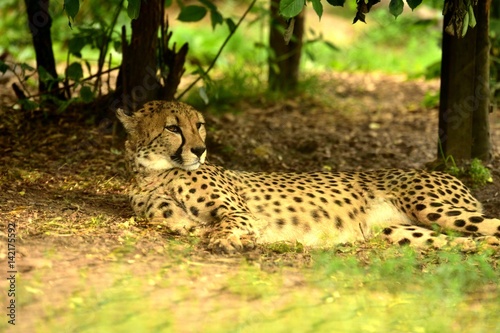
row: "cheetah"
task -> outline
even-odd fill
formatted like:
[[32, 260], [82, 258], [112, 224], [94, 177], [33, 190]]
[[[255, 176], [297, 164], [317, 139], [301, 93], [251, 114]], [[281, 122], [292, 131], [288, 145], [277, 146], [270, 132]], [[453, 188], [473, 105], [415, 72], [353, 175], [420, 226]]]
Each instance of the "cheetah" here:
[[[484, 215], [480, 204], [459, 180], [446, 173], [395, 169], [355, 172], [264, 173], [228, 170], [205, 162], [207, 153], [205, 142], [206, 132], [204, 117], [192, 107], [180, 102], [152, 101], [130, 116], [118, 108], [117, 115], [129, 135], [125, 145], [125, 154], [132, 177], [130, 201], [136, 215], [144, 217], [152, 224], [161, 224], [170, 232], [177, 234], [198, 234], [212, 252], [231, 253], [252, 249], [255, 245], [283, 241], [299, 242], [309, 247], [326, 247], [379, 235], [392, 243], [439, 247], [455, 242], [470, 242], [472, 237], [494, 239], [497, 245], [500, 234], [500, 219]], [[449, 230], [461, 235], [453, 237], [446, 235]]]

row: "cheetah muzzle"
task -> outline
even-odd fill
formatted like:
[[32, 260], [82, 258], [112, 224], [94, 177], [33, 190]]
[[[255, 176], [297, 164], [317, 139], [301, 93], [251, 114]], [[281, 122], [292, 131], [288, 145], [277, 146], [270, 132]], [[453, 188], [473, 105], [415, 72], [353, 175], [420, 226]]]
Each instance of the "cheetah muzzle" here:
[[[193, 108], [183, 103], [156, 101], [147, 104], [130, 117], [120, 110], [116, 113], [129, 135], [125, 147], [128, 165], [133, 177], [130, 198], [135, 213], [146, 218], [151, 223], [164, 225], [171, 232], [185, 234], [196, 232], [204, 237], [212, 251], [230, 253], [253, 248], [255, 244], [282, 241], [297, 241], [307, 246], [321, 247], [364, 239], [381, 230], [380, 235], [392, 243], [439, 247], [450, 243], [469, 244], [471, 237], [487, 237], [492, 244], [497, 244], [500, 236], [500, 219], [483, 216], [481, 205], [460, 181], [446, 173], [415, 170], [407, 171], [394, 169], [357, 172], [263, 173], [233, 171], [206, 163], [205, 124], [203, 116]], [[448, 237], [444, 231], [454, 231], [463, 237]]]

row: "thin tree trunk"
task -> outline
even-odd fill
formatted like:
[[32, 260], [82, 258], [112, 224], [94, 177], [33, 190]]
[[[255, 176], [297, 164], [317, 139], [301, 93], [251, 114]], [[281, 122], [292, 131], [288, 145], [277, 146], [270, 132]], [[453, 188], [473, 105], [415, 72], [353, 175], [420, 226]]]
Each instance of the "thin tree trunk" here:
[[[445, 158], [451, 155], [456, 161], [467, 160], [475, 157], [485, 160], [491, 159], [491, 148], [489, 136], [489, 125], [488, 116], [490, 107], [489, 94], [489, 63], [488, 20], [489, 1], [479, 1], [474, 10], [478, 24], [475, 28], [470, 28], [462, 39], [449, 35], [443, 30], [443, 45], [441, 69], [441, 83], [439, 121], [439, 137], [438, 158]], [[444, 19], [444, 27], [450, 18], [449, 12]]]
[[297, 86], [299, 78], [299, 68], [303, 42], [304, 26], [304, 17], [303, 10], [295, 19], [293, 34], [289, 44], [285, 44], [283, 32], [288, 26], [287, 22], [279, 14], [279, 0], [270, 0], [270, 7], [271, 16], [270, 29], [270, 47], [273, 53], [268, 59], [269, 73], [268, 81], [270, 90], [287, 91], [293, 91]]
[[[496, 83], [495, 86], [494, 97], [498, 103], [498, 98], [500, 98], [500, 85], [499, 87], [500, 81], [500, 64], [491, 62], [492, 67], [490, 72], [493, 76], [492, 81]], [[500, 56], [500, 36], [496, 33], [495, 36], [491, 41], [492, 45], [490, 52], [490, 56], [498, 59]], [[500, 20], [500, 1], [492, 1], [491, 5], [491, 9], [490, 18], [496, 20]]]
[[490, 51], [489, 26], [489, 12], [491, 0], [485, 1], [478, 1], [477, 12], [477, 25], [475, 29], [477, 29], [476, 58], [476, 70], [475, 95], [478, 105], [473, 115], [472, 142], [472, 146], [471, 157], [480, 159], [484, 161], [489, 161], [492, 157], [489, 124], [489, 115], [491, 107], [489, 82], [490, 80], [490, 61], [489, 57]]
[[122, 28], [122, 40], [123, 56], [122, 67], [118, 76], [117, 95], [122, 97], [113, 102], [111, 108], [120, 105], [132, 113], [145, 103], [152, 100], [173, 100], [182, 76], [185, 70], [184, 65], [189, 45], [185, 43], [177, 52], [175, 42], [171, 48], [168, 44], [173, 33], [168, 30], [168, 22], [165, 18], [163, 0], [150, 0], [141, 2], [141, 8], [139, 18], [132, 21], [132, 35], [130, 44], [127, 44], [125, 27]]
[[123, 93], [123, 103], [125, 108], [129, 110], [135, 110], [146, 102], [157, 99], [161, 86], [157, 78], [157, 60], [158, 32], [162, 18], [161, 16], [163, 4], [163, 0], [150, 0], [146, 1], [142, 1], [139, 17], [132, 21], [132, 33], [130, 45], [123, 45], [123, 60], [121, 73]]
[[[29, 28], [32, 36], [34, 49], [36, 55], [37, 69], [40, 74], [40, 68], [42, 68], [55, 79], [57, 79], [57, 74], [52, 44], [50, 28], [51, 29], [52, 20], [48, 11], [49, 5], [49, 0], [25, 0], [28, 19]], [[44, 82], [39, 74], [39, 89], [40, 93], [45, 93], [51, 90], [57, 90], [57, 82]]]

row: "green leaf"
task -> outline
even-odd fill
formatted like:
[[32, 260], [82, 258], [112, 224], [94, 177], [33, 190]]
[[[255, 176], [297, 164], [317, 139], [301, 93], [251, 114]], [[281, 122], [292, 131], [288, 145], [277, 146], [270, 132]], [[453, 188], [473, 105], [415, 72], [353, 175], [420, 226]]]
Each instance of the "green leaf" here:
[[418, 6], [422, 3], [422, 0], [406, 0], [406, 1], [408, 5], [412, 10], [412, 11]]
[[37, 70], [38, 72], [39, 77], [41, 81], [47, 84], [52, 85], [55, 79], [43, 66], [39, 66]]
[[225, 21], [230, 31], [231, 32], [232, 32], [236, 29], [236, 25], [232, 19], [227, 17]]
[[317, 14], [320, 19], [321, 19], [323, 11], [323, 7], [321, 1], [322, 0], [311, 0], [313, 7], [313, 8]]
[[324, 40], [323, 43], [329, 48], [333, 51], [340, 51], [340, 48], [336, 46], [332, 43], [326, 40]]
[[[475, 27], [477, 23], [473, 9], [472, 3], [470, 6], [469, 4], [468, 11], [469, 17], [469, 21], [468, 25], [472, 28], [474, 28]], [[492, 31], [494, 30], [489, 30]]]
[[37, 103], [28, 99], [20, 99], [18, 101], [22, 108], [23, 109], [27, 111], [32, 111], [38, 108], [40, 105]]
[[85, 38], [79, 37], [75, 37], [70, 40], [69, 39], [68, 47], [68, 51], [72, 54], [80, 58], [82, 57], [81, 52], [81, 51], [87, 44], [87, 39]]
[[89, 74], [90, 73], [92, 72], [92, 68], [89, 61], [87, 60], [84, 61], [84, 62], [86, 66], [86, 68]]
[[389, 6], [389, 10], [392, 15], [396, 18], [403, 12], [404, 5], [403, 0], [391, 0]]
[[316, 60], [316, 57], [313, 52], [309, 51], [311, 50], [306, 49], [305, 52], [306, 56], [313, 62], [317, 61]]
[[80, 91], [80, 98], [81, 98], [83, 102], [88, 103], [93, 101], [94, 97], [94, 95], [91, 88], [88, 86], [83, 86]]
[[182, 8], [180, 13], [178, 17], [176, 18], [180, 21], [187, 22], [195, 22], [199, 21], [204, 18], [207, 12], [206, 8], [201, 6], [191, 5], [192, 6], [187, 6]]
[[33, 71], [36, 69], [34, 68], [28, 64], [26, 63], [21, 63], [20, 66], [23, 71], [23, 72], [28, 71]]
[[83, 76], [83, 70], [81, 64], [75, 62], [71, 64], [66, 68], [66, 77], [70, 79], [76, 81], [80, 80]]
[[342, 6], [343, 8], [345, 1], [345, 0], [327, 0], [328, 3], [333, 6]]
[[75, 18], [79, 10], [79, 0], [64, 0], [64, 7], [63, 7], [66, 13], [70, 18], [72, 21]]
[[1, 60], [0, 61], [0, 73], [4, 74], [7, 70], [11, 69], [10, 68], [6, 63]]
[[303, 9], [305, 5], [305, 0], [281, 0], [279, 6], [279, 10], [280, 14], [286, 18], [291, 18], [297, 16]]
[[136, 19], [139, 17], [141, 5], [141, 0], [128, 0], [127, 13], [130, 19]]
[[211, 16], [211, 21], [212, 27], [214, 30], [217, 25], [218, 24], [222, 24], [223, 22], [223, 17], [219, 11], [215, 10], [211, 10], [210, 12]]
[[59, 114], [60, 114], [67, 110], [69, 106], [75, 102], [75, 98], [71, 98], [65, 101], [62, 101], [58, 102], [58, 107], [56, 112]]
[[165, 0], [164, 5], [165, 8], [167, 8], [171, 6], [173, 1], [171, 0]]
[[42, 66], [39, 66], [38, 69], [38, 74], [40, 78], [43, 82], [54, 79], [50, 73]]
[[113, 46], [114, 50], [118, 53], [122, 53], [122, 42], [117, 40], [113, 41]]
[[199, 0], [199, 2], [206, 6], [210, 11], [214, 11], [215, 10], [216, 12], [217, 8], [216, 5], [211, 1], [209, 0]]

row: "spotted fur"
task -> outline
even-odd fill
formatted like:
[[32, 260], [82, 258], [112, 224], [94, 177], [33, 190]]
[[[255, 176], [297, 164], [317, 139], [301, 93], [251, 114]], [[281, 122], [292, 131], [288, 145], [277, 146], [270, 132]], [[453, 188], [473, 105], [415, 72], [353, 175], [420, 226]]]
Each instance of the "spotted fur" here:
[[323, 246], [365, 239], [379, 229], [381, 236], [393, 243], [440, 247], [449, 243], [470, 243], [470, 237], [450, 237], [442, 232], [452, 230], [464, 236], [487, 236], [490, 243], [497, 244], [500, 236], [500, 220], [483, 215], [481, 205], [459, 180], [445, 173], [394, 169], [359, 172], [263, 173], [233, 171], [203, 162], [206, 156], [204, 119], [202, 115], [184, 103], [155, 101], [147, 104], [131, 117], [118, 110], [118, 116], [129, 134], [125, 149], [134, 180], [130, 196], [132, 207], [137, 215], [146, 217], [150, 222], [164, 225], [172, 232], [183, 234], [197, 232], [206, 237], [209, 248], [215, 251], [232, 252], [252, 248], [257, 243], [267, 243], [279, 241], [297, 241], [309, 246]]

